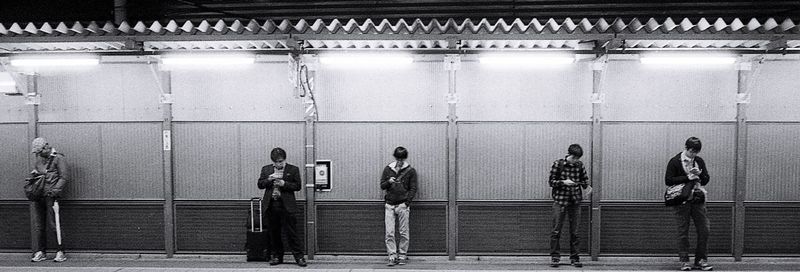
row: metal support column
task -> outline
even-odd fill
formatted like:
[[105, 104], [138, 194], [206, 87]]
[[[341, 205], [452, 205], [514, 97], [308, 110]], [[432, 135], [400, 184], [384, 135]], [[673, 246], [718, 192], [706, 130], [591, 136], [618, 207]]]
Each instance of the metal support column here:
[[591, 260], [596, 262], [599, 258], [601, 230], [601, 208], [600, 203], [602, 196], [602, 137], [601, 108], [603, 100], [602, 84], [603, 70], [606, 67], [605, 58], [600, 58], [602, 59], [592, 64], [593, 76], [592, 103], [591, 147], [592, 153], [592, 159], [591, 181], [593, 189], [591, 200], [591, 239], [590, 244]]
[[737, 113], [735, 141], [736, 142], [735, 153], [735, 184], [734, 188], [735, 192], [734, 221], [734, 228], [733, 251], [735, 261], [741, 261], [742, 259], [744, 245], [745, 215], [745, 209], [744, 202], [746, 198], [746, 167], [747, 141], [746, 106], [749, 101], [749, 96], [748, 83], [751, 78], [751, 64], [749, 63], [740, 63], [738, 67]]
[[167, 258], [172, 258], [176, 250], [175, 233], [175, 218], [174, 195], [173, 159], [172, 146], [172, 127], [173, 115], [172, 110], [171, 75], [169, 71], [162, 71], [157, 74], [161, 88], [162, 124], [162, 154], [164, 205], [164, 227], [165, 249]]
[[[317, 250], [317, 236], [316, 232], [317, 228], [316, 223], [317, 219], [316, 212], [315, 196], [316, 190], [315, 185], [316, 147], [315, 143], [317, 112], [312, 90], [307, 90], [303, 97], [303, 105], [305, 109], [305, 121], [304, 138], [305, 150], [304, 154], [305, 162], [305, 171], [304, 171], [306, 183], [305, 187], [306, 205], [306, 246], [307, 256], [309, 260], [313, 260]], [[292, 58], [296, 65], [305, 65], [307, 66], [308, 80], [313, 82], [315, 65], [307, 65], [305, 64], [301, 56], [293, 55]], [[311, 83], [307, 82], [308, 88], [311, 88]], [[294, 86], [301, 88], [303, 86]], [[305, 83], [300, 82], [301, 85]]]
[[[39, 136], [39, 121], [38, 117], [39, 109], [39, 104], [41, 95], [38, 93], [37, 76], [35, 73], [30, 75], [25, 75], [26, 85], [27, 90], [26, 93], [25, 104], [30, 106], [28, 109], [28, 127], [27, 129], [28, 137], [29, 146], [33, 139]], [[29, 168], [33, 170], [33, 163], [36, 156], [29, 152]]]
[[460, 55], [454, 54], [449, 54], [445, 56], [445, 67], [449, 74], [448, 79], [448, 86], [449, 86], [447, 98], [448, 108], [448, 115], [447, 138], [448, 139], [447, 150], [448, 154], [447, 159], [448, 163], [447, 180], [448, 187], [447, 194], [448, 201], [447, 222], [447, 251], [449, 260], [455, 260], [456, 256], [458, 235], [458, 214], [457, 199], [458, 195], [457, 172], [457, 142], [458, 134], [456, 108], [457, 102], [456, 75], [457, 71], [460, 67]]
[[[39, 136], [38, 112], [40, 94], [38, 93], [37, 78], [37, 74], [25, 75], [27, 92], [26, 93], [25, 104], [29, 105], [28, 110], [28, 114], [27, 139], [28, 149], [25, 150], [28, 155], [28, 169], [33, 169], [35, 164], [36, 157], [37, 155], [30, 152], [32, 140]], [[29, 214], [36, 213], [39, 212], [34, 209], [33, 202], [29, 202]], [[33, 228], [30, 228], [31, 237], [38, 235], [37, 231]], [[30, 219], [31, 227], [36, 223], [31, 215]], [[38, 245], [33, 245], [33, 240], [31, 238], [32, 248], [36, 248]]]

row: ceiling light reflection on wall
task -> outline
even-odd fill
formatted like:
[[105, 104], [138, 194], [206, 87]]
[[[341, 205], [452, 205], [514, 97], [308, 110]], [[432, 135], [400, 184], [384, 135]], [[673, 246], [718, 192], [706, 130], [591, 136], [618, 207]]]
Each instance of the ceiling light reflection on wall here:
[[100, 61], [98, 57], [57, 57], [52, 57], [12, 58], [10, 61], [10, 65], [18, 67], [60, 67], [83, 66], [91, 66], [98, 65]]
[[320, 55], [319, 60], [320, 64], [328, 66], [343, 68], [390, 68], [409, 65], [413, 63], [414, 59], [412, 55], [384, 54], [333, 54], [329, 55]]
[[478, 57], [480, 64], [491, 67], [510, 68], [534, 68], [538, 67], [542, 68], [546, 68], [554, 66], [571, 64], [575, 62], [575, 55], [562, 55], [540, 54], [533, 54], [521, 53], [519, 54], [506, 54], [486, 55]]
[[642, 64], [651, 65], [678, 66], [718, 66], [731, 65], [735, 63], [737, 59], [735, 57], [723, 56], [692, 56], [685, 55], [681, 56], [644, 56], [640, 57], [640, 61]]
[[255, 63], [255, 56], [248, 56], [238, 55], [234, 56], [216, 55], [181, 55], [177, 56], [166, 56], [162, 57], [162, 64], [169, 66], [186, 66], [190, 67], [203, 66], [232, 65], [246, 65]]

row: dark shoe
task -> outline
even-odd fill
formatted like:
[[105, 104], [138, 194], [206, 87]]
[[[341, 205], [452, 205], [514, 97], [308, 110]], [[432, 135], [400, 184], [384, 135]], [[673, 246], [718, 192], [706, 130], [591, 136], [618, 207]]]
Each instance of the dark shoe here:
[[407, 258], [405, 258], [401, 257], [397, 259], [397, 265], [403, 265], [407, 264]]
[[680, 268], [681, 271], [691, 271], [692, 269], [692, 267], [689, 262], [683, 262]]
[[301, 267], [306, 267], [307, 265], [307, 263], [304, 257], [299, 257], [301, 258], [296, 258], [296, 264]]
[[575, 267], [579, 268], [583, 267], [583, 264], [578, 260], [571, 260], [571, 265]]
[[709, 271], [713, 270], [713, 266], [709, 265], [705, 259], [700, 259], [699, 261], [695, 262], [694, 268], [697, 269], [704, 271]]
[[550, 267], [559, 267], [560, 263], [560, 259], [556, 258], [552, 258], [550, 263]]
[[273, 257], [270, 261], [270, 265], [278, 265], [283, 263], [283, 260], [277, 257]]

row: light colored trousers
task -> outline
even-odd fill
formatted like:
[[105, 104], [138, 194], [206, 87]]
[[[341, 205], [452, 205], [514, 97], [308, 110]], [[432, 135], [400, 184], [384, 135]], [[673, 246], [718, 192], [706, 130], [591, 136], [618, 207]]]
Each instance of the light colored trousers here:
[[[385, 204], [385, 241], [389, 258], [394, 259], [398, 257], [405, 259], [409, 245], [410, 234], [409, 227], [409, 220], [410, 208], [405, 203], [396, 205]], [[400, 235], [398, 243], [395, 242], [395, 231], [396, 220], [398, 221], [399, 227], [399, 233]]]

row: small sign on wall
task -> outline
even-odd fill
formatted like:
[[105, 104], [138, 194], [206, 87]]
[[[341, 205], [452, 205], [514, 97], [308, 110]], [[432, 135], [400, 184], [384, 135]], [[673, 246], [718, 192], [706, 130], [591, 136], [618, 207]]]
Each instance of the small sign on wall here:
[[170, 151], [171, 149], [171, 131], [169, 130], [163, 130], [163, 150], [166, 151]]
[[315, 168], [315, 189], [319, 191], [330, 191], [332, 187], [332, 179], [331, 172], [332, 174], [331, 161], [329, 160], [317, 160]]

